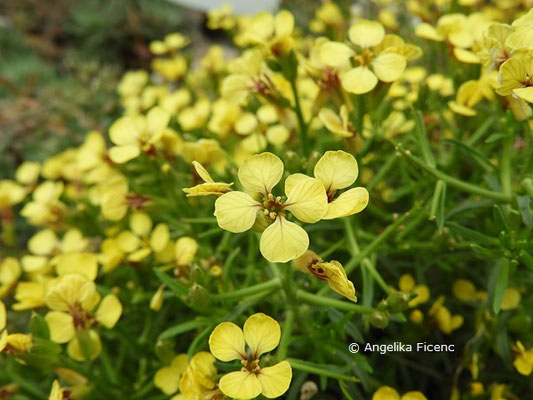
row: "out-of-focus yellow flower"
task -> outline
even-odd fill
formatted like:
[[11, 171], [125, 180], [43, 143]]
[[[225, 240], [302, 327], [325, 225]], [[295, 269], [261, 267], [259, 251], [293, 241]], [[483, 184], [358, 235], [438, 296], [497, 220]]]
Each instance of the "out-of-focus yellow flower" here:
[[36, 183], [39, 177], [41, 169], [41, 164], [37, 162], [26, 161], [20, 165], [17, 169], [15, 176], [17, 181], [25, 185], [32, 185]]
[[506, 39], [505, 44], [512, 49], [516, 50], [526, 48], [533, 48], [533, 9], [529, 9], [528, 13], [515, 20], [512, 24], [514, 30]]
[[463, 83], [459, 88], [457, 92], [456, 100], [448, 102], [448, 105], [453, 112], [468, 117], [477, 115], [476, 109], [472, 108], [484, 98], [490, 101], [494, 99], [494, 89], [496, 85], [496, 82], [494, 73], [484, 73], [479, 80], [471, 80]]
[[411, 391], [406, 393], [401, 396], [395, 389], [389, 386], [382, 386], [372, 395], [372, 400], [428, 400], [421, 392], [417, 391]]
[[236, 21], [232, 14], [232, 7], [228, 4], [224, 4], [218, 8], [212, 9], [208, 11], [207, 16], [207, 26], [209, 29], [216, 30], [218, 29], [229, 30], [236, 26]]
[[415, 46], [405, 44], [402, 38], [392, 35], [386, 35], [384, 27], [379, 22], [368, 20], [359, 20], [349, 29], [349, 38], [352, 43], [362, 50], [358, 55], [350, 46], [339, 42], [327, 42], [321, 48], [321, 59], [327, 65], [338, 68], [347, 65], [353, 56], [356, 67], [343, 72], [340, 78], [343, 88], [351, 93], [360, 94], [370, 92], [378, 84], [378, 79], [384, 82], [392, 82], [398, 79], [403, 72], [409, 59], [418, 58], [421, 54], [420, 49]]
[[[216, 384], [215, 376], [217, 375], [217, 370], [214, 364], [216, 359], [208, 352], [199, 352], [193, 356], [181, 378], [179, 385], [180, 395], [186, 400], [195, 400], [199, 399], [218, 400], [224, 398]], [[170, 400], [182, 400], [176, 396]]]
[[157, 371], [154, 377], [154, 382], [155, 386], [168, 395], [172, 395], [178, 391], [180, 380], [188, 365], [188, 358], [187, 354], [180, 354], [175, 356], [169, 365], [162, 368]]
[[432, 317], [436, 322], [438, 327], [443, 333], [447, 334], [451, 334], [455, 330], [462, 326], [464, 321], [464, 319], [460, 314], [452, 315], [451, 312], [444, 306], [445, 296], [440, 296], [431, 307], [428, 312], [428, 316]]
[[116, 145], [109, 149], [109, 157], [116, 163], [124, 163], [137, 157], [142, 151], [147, 152], [156, 144], [163, 134], [164, 130], [167, 126], [170, 118], [170, 115], [160, 107], [154, 107], [148, 112], [147, 116], [139, 115], [124, 116], [114, 122], [109, 131], [110, 139]]
[[505, 311], [514, 309], [518, 307], [520, 303], [521, 299], [521, 295], [519, 291], [517, 289], [513, 288], [507, 288], [503, 296], [501, 306], [501, 310]]
[[6, 309], [4, 303], [0, 300], [0, 353], [5, 352], [8, 354], [15, 356], [29, 352], [33, 344], [32, 339], [30, 335], [22, 334], [9, 334], [6, 328]]
[[[218, 360], [223, 361], [241, 360], [243, 365], [242, 370], [226, 374], [220, 379], [219, 388], [227, 396], [240, 399], [252, 399], [261, 394], [268, 398], [276, 398], [282, 395], [288, 390], [292, 377], [292, 369], [288, 361], [282, 361], [270, 367], [261, 366], [261, 355], [271, 351], [278, 346], [281, 335], [280, 326], [274, 319], [262, 313], [258, 313], [251, 316], [247, 319], [242, 330], [232, 322], [223, 322], [216, 327], [209, 338], [210, 351]], [[245, 342], [250, 349], [245, 351]]]
[[529, 376], [533, 371], [533, 347], [526, 349], [523, 344], [519, 341], [517, 341], [513, 349], [515, 353], [515, 359], [513, 364], [516, 370], [522, 375]]
[[26, 204], [20, 212], [20, 215], [28, 219], [29, 223], [33, 225], [42, 225], [57, 222], [62, 216], [65, 206], [59, 199], [63, 193], [64, 189], [64, 185], [62, 182], [46, 181], [37, 187], [33, 193], [32, 200]]
[[348, 138], [353, 137], [358, 134], [355, 129], [351, 123], [349, 119], [348, 111], [347, 106], [343, 104], [340, 108], [340, 115], [337, 115], [332, 109], [326, 108], [321, 109], [318, 115], [319, 118], [326, 128], [335, 135], [344, 138]]
[[14, 181], [10, 180], [0, 180], [0, 209], [7, 208], [19, 203], [25, 198], [28, 193], [28, 189]]
[[160, 55], [177, 51], [181, 49], [190, 43], [189, 39], [180, 33], [173, 33], [166, 35], [162, 41], [157, 40], [150, 43], [149, 47], [151, 52], [156, 55]]
[[305, 273], [311, 274], [319, 279], [327, 282], [331, 289], [345, 297], [355, 302], [357, 301], [357, 297], [355, 295], [355, 289], [353, 283], [349, 280], [343, 267], [339, 262], [334, 260], [326, 262], [314, 252], [308, 249], [304, 254], [293, 261], [293, 266], [299, 270]]
[[512, 95], [531, 103], [533, 103], [533, 50], [520, 50], [515, 53], [506, 61], [500, 67], [498, 78], [498, 87], [495, 92], [503, 96]]
[[409, 307], [416, 307], [421, 304], [425, 303], [429, 300], [430, 296], [430, 291], [428, 285], [417, 285], [412, 275], [407, 273], [401, 276], [399, 280], [399, 288], [403, 293], [412, 294], [416, 294], [416, 297], [409, 301]]
[[275, 56], [280, 56], [286, 54], [292, 49], [294, 40], [292, 34], [294, 27], [294, 17], [288, 10], [282, 10], [277, 13], [275, 17], [271, 14], [267, 12], [261, 12], [254, 16], [249, 23], [241, 33], [240, 38], [240, 43], [245, 44], [253, 44], [262, 46]]
[[309, 239], [305, 230], [298, 225], [287, 220], [285, 216], [287, 212], [291, 212], [300, 221], [308, 223], [314, 223], [318, 221], [325, 215], [328, 205], [328, 200], [324, 186], [319, 180], [303, 175], [295, 182], [291, 179], [287, 178], [285, 189], [288, 199], [284, 200], [279, 196], [275, 197], [272, 190], [282, 178], [284, 166], [282, 161], [272, 153], [262, 153], [252, 157], [243, 163], [238, 172], [239, 179], [245, 190], [255, 196], [261, 196], [263, 203], [259, 202], [245, 192], [235, 191], [227, 193], [218, 198], [215, 203], [215, 216], [220, 227], [231, 232], [237, 233], [247, 231], [253, 227], [257, 218], [262, 218], [265, 224], [269, 224], [263, 232], [260, 241], [260, 251], [266, 259], [272, 262], [287, 262], [303, 254], [309, 245]]
[[[113, 328], [122, 314], [122, 306], [116, 295], [110, 294], [100, 300], [100, 296], [96, 291], [95, 283], [80, 274], [70, 274], [64, 276], [51, 286], [46, 295], [46, 305], [52, 310], [46, 314], [45, 319], [49, 327], [51, 340], [57, 343], [68, 343], [68, 353], [74, 359], [80, 361], [97, 358], [101, 350], [101, 343], [98, 333], [92, 329], [97, 323], [108, 329]], [[93, 313], [93, 309], [98, 305], [98, 309]]]

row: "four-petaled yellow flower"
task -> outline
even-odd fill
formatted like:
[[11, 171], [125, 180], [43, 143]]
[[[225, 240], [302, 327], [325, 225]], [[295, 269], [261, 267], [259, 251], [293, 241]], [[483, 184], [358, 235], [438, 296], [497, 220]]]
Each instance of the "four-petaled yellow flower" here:
[[503, 96], [510, 95], [524, 100], [530, 103], [533, 103], [533, 50], [529, 49], [525, 50], [521, 50], [512, 55], [512, 57], [503, 63], [500, 68], [498, 79], [499, 85], [497, 89], [497, 93]]
[[[317, 179], [302, 175], [294, 185], [288, 183], [293, 181], [290, 175], [285, 184], [286, 199], [274, 195], [272, 189], [280, 182], [284, 169], [283, 162], [272, 153], [262, 153], [252, 157], [243, 163], [238, 172], [239, 179], [246, 192], [236, 191], [227, 193], [218, 198], [215, 203], [215, 216], [220, 227], [231, 232], [237, 233], [246, 231], [252, 228], [258, 218], [263, 218], [269, 225], [261, 235], [260, 244], [260, 251], [266, 259], [272, 262], [286, 262], [298, 257], [307, 250], [309, 243], [309, 237], [303, 228], [287, 219], [287, 212], [291, 213], [300, 221], [308, 223], [318, 222], [326, 213], [328, 209], [328, 198], [323, 184]], [[262, 203], [256, 200], [252, 196], [262, 196]]]
[[[277, 398], [282, 395], [288, 390], [292, 377], [292, 368], [288, 361], [282, 361], [272, 366], [266, 367], [261, 366], [261, 355], [271, 351], [278, 346], [281, 335], [280, 326], [274, 319], [262, 313], [257, 313], [247, 319], [242, 330], [232, 322], [223, 322], [216, 327], [209, 338], [210, 351], [218, 360], [226, 362], [236, 360], [240, 360], [243, 366], [240, 371], [231, 372], [221, 377], [219, 384], [220, 390], [229, 397], [240, 399], [253, 399], [261, 394], [268, 398]], [[245, 351], [245, 342], [249, 347]]]

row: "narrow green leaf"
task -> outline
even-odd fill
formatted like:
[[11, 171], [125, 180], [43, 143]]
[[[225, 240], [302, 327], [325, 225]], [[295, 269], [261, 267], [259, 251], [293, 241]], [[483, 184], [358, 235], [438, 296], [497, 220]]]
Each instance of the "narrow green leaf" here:
[[178, 296], [186, 296], [188, 293], [188, 291], [184, 285], [180, 283], [175, 279], [170, 276], [159, 268], [153, 268], [154, 272], [160, 281], [166, 285]]
[[167, 339], [181, 334], [186, 332], [200, 328], [209, 324], [209, 321], [202, 319], [194, 319], [196, 320], [187, 321], [173, 326], [167, 329], [160, 334], [158, 339], [161, 340]]
[[499, 205], [494, 205], [493, 208], [493, 216], [497, 227], [499, 232], [510, 232], [510, 228], [506, 217], [502, 209]]
[[498, 314], [501, 308], [501, 304], [503, 299], [504, 294], [507, 288], [508, 284], [510, 265], [510, 261], [506, 258], [501, 258], [496, 264], [493, 268], [489, 280], [488, 294], [489, 296], [489, 303], [492, 307], [492, 311], [496, 314]]
[[529, 228], [533, 228], [533, 222], [530, 209], [531, 199], [528, 195], [520, 195], [522, 196], [517, 196], [517, 202], [520, 213], [523, 221], [525, 225]]
[[446, 184], [443, 180], [438, 180], [435, 186], [431, 207], [429, 219], [436, 221], [437, 226], [439, 234], [442, 234], [442, 232], [445, 220], [445, 210], [446, 188]]
[[414, 117], [416, 126], [415, 130], [422, 155], [424, 160], [430, 167], [435, 168], [436, 166], [436, 162], [431, 149], [427, 136], [427, 132], [424, 124], [422, 112], [418, 111], [414, 111]]

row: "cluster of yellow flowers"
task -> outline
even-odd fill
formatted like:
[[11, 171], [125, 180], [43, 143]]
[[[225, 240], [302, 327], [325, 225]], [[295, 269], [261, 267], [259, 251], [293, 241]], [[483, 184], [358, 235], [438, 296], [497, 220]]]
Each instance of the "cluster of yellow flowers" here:
[[[102, 355], [105, 330], [113, 330], [128, 306], [144, 301], [124, 293], [137, 289], [152, 311], [159, 312], [171, 291], [193, 310], [205, 309], [209, 295], [228, 295], [233, 258], [219, 252], [235, 234], [254, 231], [249, 240], [249, 261], [259, 252], [275, 272], [279, 262], [289, 276], [294, 268], [302, 273], [303, 289], [278, 277], [266, 284], [284, 290], [288, 305], [305, 299], [308, 303], [373, 314], [368, 321], [380, 328], [387, 326], [389, 316], [411, 308], [409, 319], [413, 324], [450, 335], [465, 324], [464, 315], [451, 313], [442, 294], [432, 301], [428, 284], [418, 284], [410, 273], [402, 274], [397, 289], [387, 286], [366, 254], [356, 261], [365, 264], [388, 296], [372, 309], [371, 296], [359, 307], [355, 286], [348, 275], [354, 270], [328, 258], [332, 252], [315, 253], [321, 238], [312, 224], [340, 219], [344, 222], [367, 208], [371, 196], [364, 186], [353, 187], [358, 178], [366, 187], [374, 172], [359, 167], [374, 157], [367, 147], [371, 137], [387, 144], [416, 127], [412, 109], [424, 98], [443, 100], [457, 116], [476, 117], [483, 99], [500, 109], [510, 109], [515, 119], [533, 125], [533, 10], [522, 12], [532, 2], [467, 0], [457, 2], [463, 7], [483, 7], [484, 13], [446, 13], [452, 1], [377, 1], [378, 21], [354, 15], [352, 24], [335, 3], [327, 0], [320, 5], [309, 28], [323, 37], [306, 36], [297, 28], [292, 14], [284, 9], [275, 15], [265, 12], [252, 16], [233, 16], [227, 5], [208, 14], [208, 28], [228, 31], [242, 52], [232, 58], [224, 47], [213, 45], [193, 64], [184, 54], [190, 39], [176, 32], [148, 46], [154, 56], [151, 73], [143, 70], [126, 72], [117, 89], [124, 112], [110, 126], [107, 135], [91, 130], [82, 143], [40, 163], [28, 160], [18, 167], [13, 179], [0, 180], [0, 211], [3, 241], [10, 246], [17, 243], [16, 211], [32, 228], [24, 253], [0, 259], [0, 295], [15, 313], [37, 309], [32, 318], [43, 327], [28, 334], [8, 333], [5, 304], [0, 301], [0, 350], [23, 363], [35, 366], [45, 339], [54, 344], [66, 344], [67, 364], [55, 374], [75, 388], [62, 388], [58, 380], [53, 381], [50, 400], [82, 398], [91, 383], [70, 369], [69, 362], [87, 363]], [[159, 363], [153, 379], [155, 386], [174, 400], [278, 398], [289, 390], [294, 368], [315, 374], [317, 369], [286, 357], [294, 317], [289, 306], [284, 326], [289, 339], [283, 339], [278, 321], [260, 312], [247, 317], [242, 329], [233, 322], [240, 314], [215, 319], [188, 353], [181, 353]], [[479, 64], [478, 78], [462, 82], [454, 89], [460, 78], [416, 64], [429, 41], [442, 42], [450, 53], [445, 63]], [[478, 291], [472, 282], [460, 279], [450, 288], [456, 299], [469, 304], [486, 304], [486, 292]], [[524, 376], [533, 372], [533, 350], [517, 340], [512, 348], [515, 369]], [[373, 400], [426, 400], [423, 393], [412, 390], [402, 395], [390, 386], [373, 387]], [[404, 6], [417, 20], [414, 38], [403, 40], [395, 10]], [[337, 300], [305, 292], [305, 278], [316, 278], [345, 299]], [[505, 311], [519, 307], [520, 289], [509, 288], [502, 294], [501, 309]], [[142, 270], [153, 268], [161, 281], [151, 286], [152, 276], [133, 279], [121, 272], [127, 268]], [[444, 116], [428, 113], [421, 125], [455, 118], [447, 109]], [[58, 366], [61, 347], [47, 347], [51, 365]], [[190, 227], [198, 221], [219, 226], [200, 233]], [[204, 246], [205, 239], [218, 235], [223, 230], [220, 246]], [[384, 201], [388, 201], [388, 187], [374, 186]], [[353, 237], [349, 238], [353, 258], [359, 251]], [[205, 327], [200, 323], [180, 332]], [[341, 379], [331, 371], [324, 376]], [[277, 357], [268, 354], [279, 346]], [[422, 304], [431, 304], [424, 315]], [[513, 22], [501, 22], [511, 14]], [[217, 361], [232, 363], [221, 367]]]

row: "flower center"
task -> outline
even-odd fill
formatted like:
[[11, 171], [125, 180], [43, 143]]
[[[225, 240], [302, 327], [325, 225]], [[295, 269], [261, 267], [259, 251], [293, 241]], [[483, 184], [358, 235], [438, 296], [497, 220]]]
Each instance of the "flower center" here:
[[270, 192], [264, 200], [262, 205], [264, 214], [274, 220], [279, 216], [283, 216], [284, 200], [281, 196], [274, 197]]
[[258, 359], [253, 360], [247, 359], [249, 360], [242, 360], [243, 367], [242, 367], [241, 371], [246, 372], [257, 374], [259, 374], [259, 373], [261, 369], [260, 364], [260, 360]]
[[75, 302], [70, 308], [70, 312], [73, 318], [73, 322], [75, 329], [86, 329], [96, 324], [96, 322], [91, 314], [84, 310], [79, 302]]

